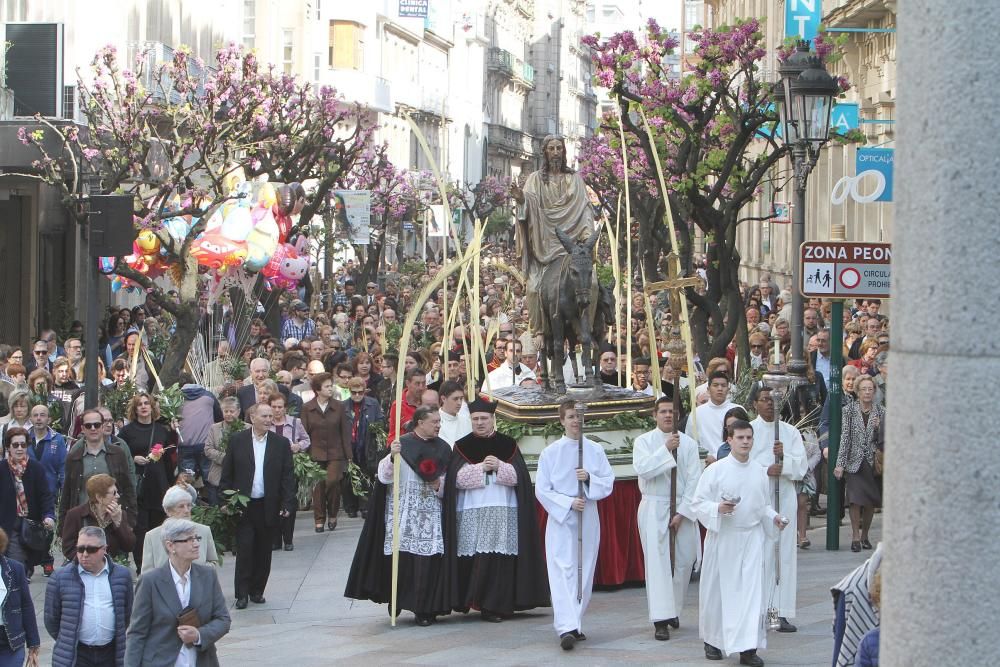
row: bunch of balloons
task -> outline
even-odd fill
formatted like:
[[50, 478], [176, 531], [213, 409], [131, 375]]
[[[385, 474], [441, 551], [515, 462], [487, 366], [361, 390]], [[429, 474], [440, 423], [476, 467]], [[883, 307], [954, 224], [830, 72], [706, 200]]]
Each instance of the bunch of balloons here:
[[[280, 184], [248, 182], [235, 170], [227, 176], [224, 184], [229, 194], [225, 203], [216, 209], [205, 225], [205, 230], [189, 244], [191, 256], [213, 277], [213, 287], [225, 277], [233, 278], [233, 270], [245, 270], [248, 279], [258, 272], [264, 276], [266, 286], [294, 290], [309, 271], [310, 259], [305, 251], [307, 238], [300, 236], [295, 244], [289, 243], [289, 235], [293, 227], [293, 217], [299, 215], [305, 203], [305, 190], [300, 183]], [[157, 233], [147, 228], [139, 231], [133, 245], [133, 253], [122, 259], [130, 268], [152, 278], [160, 276], [169, 268], [166, 252]], [[183, 243], [198, 219], [190, 215], [177, 215], [163, 220], [163, 229], [176, 243]], [[101, 258], [102, 271], [108, 274], [113, 283], [113, 290], [138, 288], [133, 282], [110, 274], [115, 258]], [[190, 207], [192, 200], [176, 196], [168, 203], [168, 211], [180, 212]], [[206, 209], [204, 202], [199, 208]]]

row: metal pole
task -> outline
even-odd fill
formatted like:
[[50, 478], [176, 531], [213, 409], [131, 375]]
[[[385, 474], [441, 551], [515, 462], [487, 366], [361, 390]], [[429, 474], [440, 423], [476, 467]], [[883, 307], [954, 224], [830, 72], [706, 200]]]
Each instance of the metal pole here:
[[832, 302], [830, 339], [831, 343], [828, 429], [827, 490], [827, 527], [826, 550], [839, 550], [841, 506], [840, 480], [836, 479], [833, 473], [838, 455], [841, 437], [842, 417], [842, 386], [841, 377], [843, 362], [842, 354], [843, 340], [843, 301], [837, 300]]
[[88, 224], [85, 228], [86, 239], [85, 244], [84, 262], [86, 263], [87, 289], [85, 328], [85, 409], [97, 408], [99, 387], [98, 372], [98, 286], [97, 263], [92, 254], [92, 228], [88, 220]]
[[803, 354], [803, 297], [800, 290], [800, 269], [798, 257], [804, 239], [805, 225], [806, 189], [809, 168], [806, 143], [798, 140], [792, 147], [792, 158], [795, 177], [795, 198], [793, 210], [791, 256], [792, 280], [792, 319], [790, 323], [791, 339], [791, 356], [787, 366], [788, 373], [792, 375], [805, 376], [806, 364]]

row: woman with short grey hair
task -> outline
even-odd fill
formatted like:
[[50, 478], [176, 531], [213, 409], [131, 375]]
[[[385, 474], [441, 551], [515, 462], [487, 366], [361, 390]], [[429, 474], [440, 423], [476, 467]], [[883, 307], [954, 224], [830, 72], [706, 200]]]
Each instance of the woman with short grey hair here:
[[[192, 504], [190, 495], [184, 488], [175, 485], [167, 489], [162, 502], [163, 509], [169, 519], [179, 519], [191, 524], [201, 540], [201, 546], [196, 562], [203, 565], [208, 564], [219, 566], [220, 562], [211, 530], [208, 526], [191, 521]], [[161, 528], [158, 527], [146, 533], [144, 541], [144, 557], [140, 574], [144, 574], [167, 563], [168, 554], [163, 542], [164, 537]]]
[[168, 553], [168, 563], [144, 574], [139, 580], [126, 641], [125, 666], [186, 664], [201, 667], [215, 667], [219, 665], [215, 643], [229, 632], [231, 621], [224, 596], [214, 569], [197, 563], [203, 542], [198, 524], [183, 518], [167, 518], [159, 528], [162, 548]]

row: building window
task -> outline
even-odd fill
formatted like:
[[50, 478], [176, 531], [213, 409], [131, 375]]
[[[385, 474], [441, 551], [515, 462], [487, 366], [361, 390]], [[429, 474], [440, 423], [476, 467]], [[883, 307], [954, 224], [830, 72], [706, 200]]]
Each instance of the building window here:
[[313, 66], [313, 79], [316, 85], [318, 86], [320, 82], [321, 72], [321, 53], [314, 53]]
[[315, 20], [321, 20], [321, 0], [315, 0]]
[[364, 49], [363, 34], [363, 27], [357, 23], [346, 21], [330, 21], [329, 34], [328, 66], [333, 69], [348, 69], [359, 70], [363, 69], [363, 53]]
[[255, 46], [255, 4], [256, 0], [244, 0], [243, 5], [243, 45], [248, 49], [253, 49]]
[[284, 74], [291, 75], [293, 67], [293, 30], [287, 29], [283, 31], [283, 43], [282, 58]]

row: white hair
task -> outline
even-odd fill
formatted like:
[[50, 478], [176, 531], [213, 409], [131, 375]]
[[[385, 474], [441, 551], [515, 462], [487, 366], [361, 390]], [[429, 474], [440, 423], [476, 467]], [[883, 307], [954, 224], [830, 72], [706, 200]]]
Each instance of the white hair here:
[[168, 513], [180, 503], [186, 501], [191, 502], [191, 495], [184, 489], [176, 485], [169, 488], [165, 493], [162, 502], [162, 507], [164, 511]]
[[161, 538], [164, 543], [177, 541], [191, 535], [195, 534], [197, 529], [197, 524], [191, 520], [176, 518], [168, 518], [163, 523], [161, 529]]

